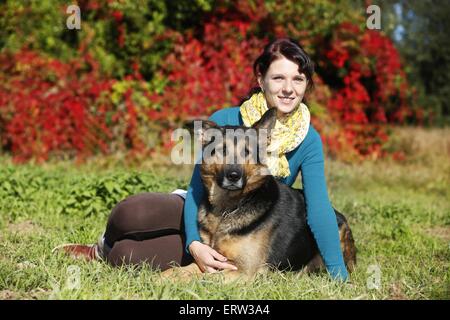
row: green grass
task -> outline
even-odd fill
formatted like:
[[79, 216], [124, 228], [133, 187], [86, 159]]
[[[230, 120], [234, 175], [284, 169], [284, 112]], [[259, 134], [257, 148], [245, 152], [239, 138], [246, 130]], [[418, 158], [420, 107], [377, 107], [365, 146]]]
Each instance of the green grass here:
[[[113, 205], [128, 195], [147, 191], [168, 192], [176, 188], [185, 188], [189, 178], [190, 168], [169, 168], [165, 171], [150, 164], [128, 167], [122, 164], [100, 165], [98, 161], [77, 167], [69, 162], [58, 162], [43, 166], [29, 165], [13, 166], [7, 158], [1, 159], [0, 178], [0, 299], [405, 299], [450, 299], [450, 166], [445, 149], [441, 155], [432, 155], [434, 161], [410, 160], [400, 163], [383, 161], [348, 164], [329, 159], [326, 163], [327, 179], [330, 197], [334, 206], [346, 215], [351, 225], [358, 250], [358, 264], [349, 283], [342, 284], [330, 280], [326, 274], [304, 275], [293, 273], [273, 273], [258, 277], [253, 284], [234, 283], [225, 284], [216, 276], [208, 276], [185, 283], [174, 283], [162, 280], [159, 273], [148, 268], [114, 268], [102, 262], [86, 263], [50, 253], [53, 247], [65, 242], [94, 243], [104, 229], [107, 217]], [[375, 265], [381, 272], [379, 289], [367, 287], [373, 276], [370, 268]]]

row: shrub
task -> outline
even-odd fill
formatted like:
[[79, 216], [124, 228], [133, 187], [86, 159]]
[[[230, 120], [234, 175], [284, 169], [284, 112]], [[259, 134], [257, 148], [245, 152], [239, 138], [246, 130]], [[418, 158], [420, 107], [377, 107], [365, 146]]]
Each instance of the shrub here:
[[169, 151], [171, 130], [189, 119], [208, 116], [215, 110], [237, 104], [255, 82], [252, 73], [252, 63], [267, 42], [275, 37], [289, 36], [300, 41], [316, 63], [316, 90], [307, 97], [314, 124], [320, 131], [328, 151], [333, 155], [349, 159], [376, 158], [385, 155], [384, 143], [389, 139], [384, 127], [390, 123], [401, 123], [421, 115], [411, 108], [413, 96], [406, 80], [399, 55], [389, 38], [380, 32], [364, 29], [364, 18], [346, 2], [321, 1], [278, 1], [206, 0], [167, 2], [152, 0], [130, 2], [116, 1], [79, 1], [83, 19], [81, 31], [65, 29], [65, 3], [55, 0], [47, 0], [24, 5], [7, 0], [0, 16], [0, 46], [0, 128], [2, 149], [11, 153], [19, 160], [34, 158], [44, 162], [51, 154], [82, 158], [91, 154], [129, 150], [133, 153], [146, 153], [160, 146]]

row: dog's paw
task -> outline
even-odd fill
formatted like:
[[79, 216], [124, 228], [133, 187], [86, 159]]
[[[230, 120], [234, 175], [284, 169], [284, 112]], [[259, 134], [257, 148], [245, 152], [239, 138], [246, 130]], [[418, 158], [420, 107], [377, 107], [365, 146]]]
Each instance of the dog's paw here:
[[173, 267], [164, 271], [160, 274], [162, 279], [166, 279], [178, 281], [189, 281], [195, 277], [202, 273], [199, 267], [194, 263], [184, 267]]
[[222, 282], [226, 284], [233, 283], [248, 283], [253, 281], [255, 277], [254, 275], [249, 275], [245, 273], [239, 272], [241, 271], [225, 270], [227, 271], [223, 271], [211, 274], [214, 277], [219, 278]]

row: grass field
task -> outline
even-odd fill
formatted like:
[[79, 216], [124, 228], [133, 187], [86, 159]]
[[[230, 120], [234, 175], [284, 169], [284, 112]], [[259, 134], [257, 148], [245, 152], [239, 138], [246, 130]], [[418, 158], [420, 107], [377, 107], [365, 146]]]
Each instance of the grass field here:
[[15, 166], [7, 156], [0, 159], [0, 299], [422, 299], [450, 299], [450, 130], [403, 128], [395, 131], [390, 147], [403, 150], [408, 158], [400, 163], [387, 160], [349, 164], [330, 159], [326, 161], [327, 180], [330, 197], [335, 208], [345, 213], [352, 227], [358, 250], [358, 265], [349, 282], [344, 284], [334, 282], [325, 274], [303, 276], [293, 273], [273, 273], [260, 277], [252, 284], [224, 283], [216, 276], [208, 276], [185, 283], [171, 283], [161, 279], [158, 272], [145, 268], [113, 268], [102, 262], [87, 263], [51, 253], [52, 248], [62, 243], [70, 242], [93, 243], [103, 230], [110, 210], [116, 203], [128, 195], [148, 191], [168, 192], [176, 188], [186, 188], [191, 168], [156, 167], [154, 158], [136, 165], [125, 164], [119, 159], [96, 159], [78, 167], [70, 162], [56, 162], [41, 166], [31, 165]]

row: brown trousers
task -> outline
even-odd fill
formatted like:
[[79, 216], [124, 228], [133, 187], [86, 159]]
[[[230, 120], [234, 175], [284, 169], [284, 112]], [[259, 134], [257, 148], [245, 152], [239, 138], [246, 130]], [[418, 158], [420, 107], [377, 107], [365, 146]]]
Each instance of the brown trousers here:
[[183, 216], [184, 199], [176, 194], [152, 193], [143, 193], [130, 196], [117, 204], [113, 209], [109, 217], [104, 237], [105, 244], [108, 248], [105, 252], [105, 257], [108, 262], [115, 266], [126, 264], [137, 264], [148, 263], [153, 267], [163, 271], [171, 267], [174, 263], [182, 266], [190, 264], [194, 260], [185, 250], [185, 236]]

